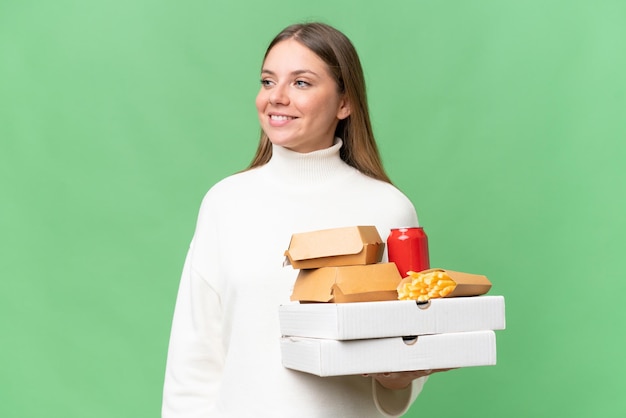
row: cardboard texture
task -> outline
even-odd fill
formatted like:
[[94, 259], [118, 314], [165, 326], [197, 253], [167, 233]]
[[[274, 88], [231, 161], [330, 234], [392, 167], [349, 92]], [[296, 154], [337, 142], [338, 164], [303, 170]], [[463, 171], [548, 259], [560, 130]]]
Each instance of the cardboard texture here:
[[418, 336], [413, 341], [404, 341], [402, 337], [339, 341], [335, 340], [295, 337], [281, 337], [282, 362], [284, 367], [322, 376], [350, 375], [368, 373], [398, 372], [403, 371], [492, 365], [496, 365], [496, 341], [494, 331], [482, 331]]
[[300, 270], [291, 297], [291, 301], [316, 302], [333, 302], [338, 303], [372, 301], [397, 300], [397, 287], [401, 281], [401, 277], [394, 263], [380, 263], [376, 264], [334, 267], [326, 267], [315, 269]]
[[443, 299], [434, 299], [422, 304], [412, 300], [352, 303], [310, 303], [306, 304], [292, 303], [279, 306], [279, 318], [282, 335], [343, 340], [375, 338], [488, 330], [505, 330], [505, 301], [503, 296], [478, 296]]
[[452, 271], [450, 270], [440, 269], [447, 273], [451, 279], [455, 281], [456, 285], [455, 289], [445, 297], [476, 296], [486, 294], [491, 289], [492, 285], [486, 276], [474, 274]]
[[381, 261], [384, 248], [384, 242], [381, 238], [375, 226], [351, 226], [353, 227], [336, 228], [293, 234], [289, 247], [285, 252], [286, 264], [290, 264], [296, 269], [309, 269], [333, 266], [364, 265], [377, 263]]

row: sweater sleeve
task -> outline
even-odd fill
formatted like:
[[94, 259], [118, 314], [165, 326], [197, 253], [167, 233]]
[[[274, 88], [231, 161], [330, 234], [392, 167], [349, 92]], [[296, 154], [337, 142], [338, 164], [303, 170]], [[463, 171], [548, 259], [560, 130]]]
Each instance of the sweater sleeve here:
[[214, 404], [221, 379], [224, 357], [222, 339], [222, 312], [219, 294], [214, 284], [206, 277], [217, 275], [218, 263], [206, 258], [215, 253], [216, 237], [209, 225], [209, 217], [205, 210], [201, 210], [197, 227], [185, 261], [177, 297], [168, 352], [163, 395], [162, 418], [188, 418], [205, 416]]

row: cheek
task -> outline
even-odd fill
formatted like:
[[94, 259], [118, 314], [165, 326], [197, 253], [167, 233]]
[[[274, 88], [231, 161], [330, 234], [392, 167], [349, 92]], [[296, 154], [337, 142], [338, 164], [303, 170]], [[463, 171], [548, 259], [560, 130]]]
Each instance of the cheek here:
[[261, 113], [264, 110], [267, 103], [267, 94], [262, 90], [257, 94], [255, 102], [257, 110]]

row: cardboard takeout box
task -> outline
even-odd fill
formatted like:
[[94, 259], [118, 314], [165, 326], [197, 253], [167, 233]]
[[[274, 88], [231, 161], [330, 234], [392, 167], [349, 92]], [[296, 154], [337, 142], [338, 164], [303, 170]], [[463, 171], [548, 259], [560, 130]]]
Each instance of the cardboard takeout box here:
[[394, 263], [378, 263], [374, 264], [334, 267], [326, 267], [315, 269], [300, 270], [291, 297], [291, 301], [314, 302], [332, 302], [336, 303], [374, 301], [397, 300], [397, 287], [402, 279]]
[[284, 367], [321, 376], [351, 375], [367, 373], [378, 373], [447, 368], [496, 365], [496, 340], [494, 330], [426, 335], [407, 339], [400, 337], [340, 341], [328, 339], [293, 337], [281, 337], [282, 363]]
[[[455, 284], [454, 290], [442, 297], [449, 298], [454, 297], [475, 296], [484, 295], [491, 289], [492, 285], [486, 276], [482, 275], [459, 272], [440, 268], [434, 268], [426, 270], [417, 273], [419, 280], [429, 275], [441, 272], [448, 276]], [[415, 278], [411, 275], [403, 278], [399, 284], [398, 291], [406, 284], [410, 284]]]
[[287, 303], [279, 306], [279, 316], [281, 335], [344, 340], [393, 337], [402, 336], [505, 329], [505, 301], [503, 296], [478, 296], [474, 297], [444, 298], [433, 299], [425, 303], [419, 303], [413, 300], [351, 303]]
[[488, 280], [486, 276], [482, 275], [466, 273], [442, 269], [438, 269], [445, 272], [456, 284], [455, 288], [447, 297], [475, 296], [487, 293], [492, 288], [492, 283]]
[[375, 226], [354, 226], [350, 227], [336, 228], [293, 234], [289, 247], [285, 252], [286, 262], [292, 265], [296, 269], [309, 269], [334, 266], [364, 265], [377, 263], [381, 261], [384, 248], [384, 243]]

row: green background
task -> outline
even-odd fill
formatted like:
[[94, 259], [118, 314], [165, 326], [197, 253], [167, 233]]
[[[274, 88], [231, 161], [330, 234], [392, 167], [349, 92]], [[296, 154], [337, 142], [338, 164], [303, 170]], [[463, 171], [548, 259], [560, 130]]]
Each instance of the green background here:
[[166, 348], [179, 276], [201, 198], [214, 182], [244, 167], [252, 157], [259, 131], [254, 104], [262, 55], [271, 37], [289, 23], [318, 19], [342, 29], [355, 43], [365, 68], [375, 132], [390, 176], [414, 203], [430, 239], [432, 265], [488, 275], [494, 285], [491, 293], [507, 297], [507, 329], [498, 333], [498, 366], [460, 369], [432, 377], [408, 415], [439, 417], [622, 417], [626, 411], [626, 375], [624, 319], [624, 249], [626, 201], [626, 2], [605, 0], [347, 1], [119, 0], [0, 0], [0, 417], [159, 417]]

